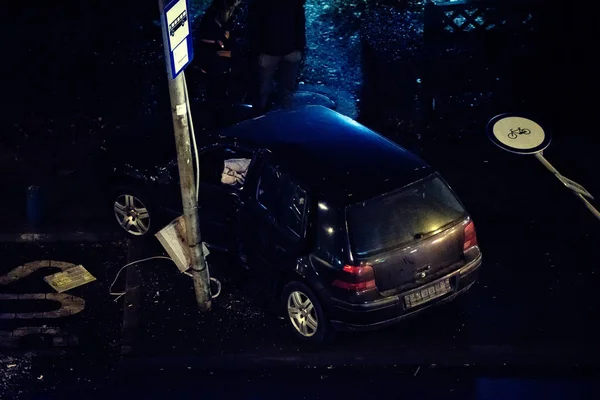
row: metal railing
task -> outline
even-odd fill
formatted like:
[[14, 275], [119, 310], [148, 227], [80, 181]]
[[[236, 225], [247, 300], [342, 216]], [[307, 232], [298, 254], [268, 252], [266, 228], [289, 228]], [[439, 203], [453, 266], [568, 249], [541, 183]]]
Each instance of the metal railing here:
[[485, 0], [475, 1], [460, 0], [462, 1], [429, 2], [425, 8], [425, 37], [437, 40], [444, 37], [451, 38], [458, 36], [474, 36], [481, 33], [494, 32], [499, 32], [519, 36], [528, 35], [535, 32], [539, 29], [539, 19], [540, 2], [533, 0], [516, 2], [512, 1]]

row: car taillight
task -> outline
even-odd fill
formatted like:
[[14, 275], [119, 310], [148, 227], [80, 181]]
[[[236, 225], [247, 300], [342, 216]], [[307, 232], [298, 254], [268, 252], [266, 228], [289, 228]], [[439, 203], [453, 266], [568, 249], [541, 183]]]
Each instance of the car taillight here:
[[342, 276], [332, 282], [332, 286], [334, 286], [352, 292], [360, 292], [371, 289], [376, 288], [375, 277], [373, 269], [371, 265], [355, 266], [346, 265], [343, 269]]
[[477, 237], [475, 227], [475, 226], [472, 220], [465, 226], [464, 231], [464, 243], [463, 250], [466, 251], [472, 247], [478, 245]]

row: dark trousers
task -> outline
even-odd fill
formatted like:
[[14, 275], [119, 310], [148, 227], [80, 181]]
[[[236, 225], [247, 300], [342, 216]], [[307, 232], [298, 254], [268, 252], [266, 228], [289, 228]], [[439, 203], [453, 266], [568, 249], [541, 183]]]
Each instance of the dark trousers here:
[[228, 93], [230, 77], [230, 72], [225, 72], [227, 73], [211, 74], [205, 73], [204, 76], [206, 92], [206, 99], [208, 103], [218, 107], [228, 105], [229, 101], [229, 95]]
[[214, 74], [204, 73], [204, 83], [206, 91], [206, 101], [211, 111], [211, 122], [210, 126], [216, 127], [224, 125], [230, 111], [231, 102], [228, 91], [230, 80], [230, 72]]
[[291, 107], [295, 89], [296, 79], [300, 65], [301, 55], [301, 51], [295, 51], [284, 56], [274, 56], [266, 54], [259, 55], [257, 78], [257, 94], [253, 106], [258, 109], [263, 110], [267, 109], [270, 97], [273, 90], [273, 81], [276, 73], [279, 68], [279, 99], [283, 107], [287, 108]]

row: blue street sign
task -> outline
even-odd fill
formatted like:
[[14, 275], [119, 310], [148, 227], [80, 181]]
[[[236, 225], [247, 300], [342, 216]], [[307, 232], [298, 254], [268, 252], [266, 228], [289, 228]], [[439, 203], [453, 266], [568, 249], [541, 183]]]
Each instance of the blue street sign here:
[[193, 59], [193, 50], [189, 11], [187, 0], [173, 0], [163, 9], [162, 22], [163, 34], [166, 39], [164, 44], [168, 51], [169, 57], [169, 74], [171, 78], [175, 78]]

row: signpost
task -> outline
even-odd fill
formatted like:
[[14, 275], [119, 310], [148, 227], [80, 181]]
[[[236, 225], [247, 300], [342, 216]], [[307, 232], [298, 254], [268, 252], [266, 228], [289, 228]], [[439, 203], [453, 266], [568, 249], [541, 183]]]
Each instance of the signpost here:
[[193, 165], [193, 160], [190, 141], [189, 106], [185, 84], [183, 70], [190, 62], [193, 56], [190, 23], [187, 4], [187, 0], [174, 0], [165, 7], [164, 0], [159, 0], [159, 6], [161, 14], [161, 23], [168, 77], [169, 92], [176, 145], [179, 176], [186, 230], [185, 242], [189, 249], [191, 271], [198, 308], [203, 311], [211, 310], [211, 301], [210, 282], [208, 270], [204, 257], [201, 239]]
[[175, 79], [179, 74], [193, 59], [193, 49], [189, 17], [187, 4], [187, 0], [174, 0], [162, 8], [161, 6], [161, 24], [163, 28], [163, 36], [165, 48], [165, 54], [167, 58], [169, 78]]
[[541, 126], [532, 120], [513, 114], [501, 114], [491, 119], [487, 126], [487, 132], [488, 136], [492, 142], [503, 150], [516, 154], [533, 155], [568, 188], [579, 198], [596, 218], [600, 219], [600, 212], [585, 198], [595, 199], [583, 186], [564, 176], [558, 172], [543, 155], [543, 151], [551, 144], [551, 136], [545, 132]]

